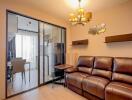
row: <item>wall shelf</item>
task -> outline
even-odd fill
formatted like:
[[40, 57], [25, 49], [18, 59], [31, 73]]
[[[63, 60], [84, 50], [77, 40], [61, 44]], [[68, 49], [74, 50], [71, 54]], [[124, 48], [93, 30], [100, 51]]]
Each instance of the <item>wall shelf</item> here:
[[88, 39], [86, 39], [82, 40], [72, 41], [72, 45], [74, 46], [75, 45], [88, 45]]
[[105, 43], [118, 42], [131, 41], [132, 41], [132, 33], [128, 34], [118, 35], [113, 36], [109, 36], [105, 37]]

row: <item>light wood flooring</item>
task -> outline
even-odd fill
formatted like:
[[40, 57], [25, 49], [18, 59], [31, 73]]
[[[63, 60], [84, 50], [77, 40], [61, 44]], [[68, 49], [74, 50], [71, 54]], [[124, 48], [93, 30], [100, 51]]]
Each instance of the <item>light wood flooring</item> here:
[[[29, 80], [29, 71], [26, 71], [26, 75], [25, 80], [22, 81], [21, 73], [16, 73], [18, 74], [14, 75], [14, 79], [13, 83], [9, 81], [8, 82], [7, 86], [8, 84], [7, 89], [7, 94], [8, 96], [22, 92], [26, 90], [29, 90], [30, 89], [38, 86], [38, 74], [37, 69], [34, 69], [30, 71], [30, 83]], [[26, 84], [25, 82], [26, 80]]]
[[53, 86], [52, 88], [52, 84], [48, 84], [50, 85], [46, 85], [39, 88], [23, 94], [19, 95], [15, 97], [13, 97], [9, 99], [6, 100], [86, 100], [88, 99], [84, 98], [83, 97], [68, 89], [60, 85], [53, 85]]

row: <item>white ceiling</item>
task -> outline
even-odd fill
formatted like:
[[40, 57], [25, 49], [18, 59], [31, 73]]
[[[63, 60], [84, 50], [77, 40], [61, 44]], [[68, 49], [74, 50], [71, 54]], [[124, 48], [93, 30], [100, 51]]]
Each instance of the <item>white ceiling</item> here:
[[[67, 19], [67, 18], [71, 12], [72, 13], [78, 6], [78, 0], [14, 0], [10, 1], [13, 2], [13, 1], [20, 4], [27, 6], [34, 7], [34, 8], [39, 10], [42, 11], [43, 11], [53, 16], [60, 18]], [[85, 9], [89, 11], [93, 11], [91, 12], [104, 9], [111, 7], [115, 5], [117, 5], [121, 3], [123, 3], [129, 0], [82, 0], [82, 4]], [[7, 1], [9, 0], [5, 0]]]

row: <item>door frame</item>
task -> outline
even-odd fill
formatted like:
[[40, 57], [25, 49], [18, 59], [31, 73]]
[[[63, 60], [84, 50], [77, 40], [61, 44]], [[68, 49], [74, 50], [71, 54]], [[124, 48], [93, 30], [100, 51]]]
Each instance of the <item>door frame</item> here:
[[[65, 34], [65, 54], [66, 52], [66, 38], [67, 34], [66, 36], [67, 29], [65, 27], [54, 24], [49, 22], [38, 19], [35, 18], [27, 15], [16, 12], [8, 9], [6, 9], [6, 55], [5, 66], [6, 64], [5, 68], [6, 66], [5, 71], [6, 75], [5, 76], [5, 85], [6, 83], [5, 88], [5, 96], [6, 98], [10, 98], [24, 93], [28, 92], [44, 85], [52, 82], [53, 81], [49, 81], [43, 84], [40, 84], [40, 33], [39, 24], [40, 26], [39, 22], [41, 22], [51, 25], [64, 29], [66, 31]], [[8, 47], [7, 49], [8, 45], [8, 13], [10, 13], [22, 16], [28, 18], [38, 21], [38, 86], [35, 87], [28, 90], [23, 91], [19, 93], [18, 93], [8, 96], [7, 91], [7, 84], [8, 86], [7, 81], [7, 57], [8, 53], [7, 55]], [[66, 61], [66, 56], [65, 58], [65, 63]]]

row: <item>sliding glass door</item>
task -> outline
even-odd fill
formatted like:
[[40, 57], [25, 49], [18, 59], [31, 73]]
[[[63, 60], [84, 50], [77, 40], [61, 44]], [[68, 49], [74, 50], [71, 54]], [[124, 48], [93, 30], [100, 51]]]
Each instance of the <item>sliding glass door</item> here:
[[40, 25], [40, 83], [42, 84], [46, 82], [51, 81], [53, 79], [54, 67], [55, 66], [59, 64], [64, 64], [65, 62], [65, 29], [48, 24], [44, 23], [41, 22]]
[[61, 27], [44, 22], [17, 14], [9, 11], [10, 12], [7, 12], [7, 46], [6, 73], [6, 79], [7, 93], [7, 97], [18, 94], [37, 87], [44, 84], [44, 83], [52, 81], [53, 77], [54, 70], [54, 66], [55, 66], [59, 64], [64, 64], [65, 62], [66, 33], [66, 29]]
[[10, 13], [8, 13], [7, 18], [8, 16], [7, 24], [8, 22], [7, 45], [7, 67], [6, 65], [7, 73], [7, 78], [6, 76], [7, 84], [7, 96], [9, 96], [20, 93], [21, 92], [34, 88], [38, 86], [38, 34], [39, 36], [38, 27], [38, 21], [28, 18], [16, 14]]

